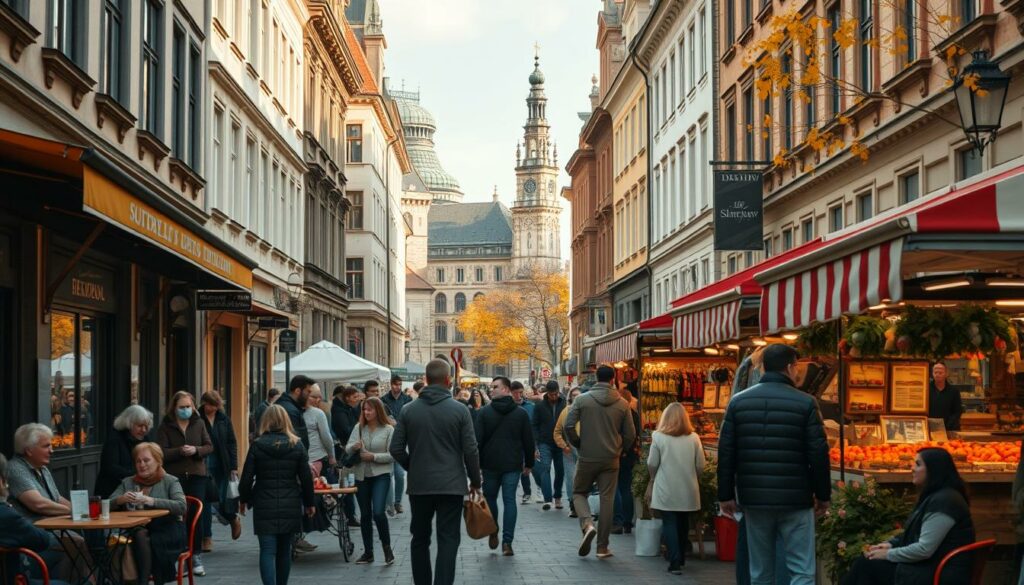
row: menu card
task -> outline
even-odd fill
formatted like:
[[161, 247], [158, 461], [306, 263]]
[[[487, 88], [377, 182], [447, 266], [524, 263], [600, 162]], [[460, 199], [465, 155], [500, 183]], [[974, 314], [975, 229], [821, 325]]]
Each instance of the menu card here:
[[89, 494], [87, 490], [70, 490], [71, 514], [72, 521], [81, 521], [90, 519], [89, 506]]
[[929, 384], [928, 377], [928, 365], [924, 362], [918, 363], [892, 363], [891, 381], [890, 411], [898, 413], [927, 413]]

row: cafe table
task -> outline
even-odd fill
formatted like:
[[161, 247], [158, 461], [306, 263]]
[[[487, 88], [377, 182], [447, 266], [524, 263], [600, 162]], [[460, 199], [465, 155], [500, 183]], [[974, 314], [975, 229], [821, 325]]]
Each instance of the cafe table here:
[[[114, 569], [114, 561], [123, 559], [129, 539], [129, 534], [132, 529], [149, 524], [153, 518], [165, 514], [149, 515], [150, 512], [168, 512], [164, 510], [140, 510], [133, 512], [111, 512], [108, 519], [99, 518], [84, 520], [73, 520], [67, 515], [42, 518], [34, 523], [36, 527], [56, 533], [58, 540], [71, 561], [73, 567], [77, 567], [80, 559], [84, 559], [89, 568], [88, 574], [82, 576], [77, 582], [82, 584], [89, 583], [93, 574], [98, 585], [119, 585], [124, 581]], [[99, 532], [99, 539], [95, 540], [88, 538], [84, 541], [76, 541], [70, 534], [74, 532], [91, 532]], [[89, 546], [88, 541], [102, 542], [102, 546]]]

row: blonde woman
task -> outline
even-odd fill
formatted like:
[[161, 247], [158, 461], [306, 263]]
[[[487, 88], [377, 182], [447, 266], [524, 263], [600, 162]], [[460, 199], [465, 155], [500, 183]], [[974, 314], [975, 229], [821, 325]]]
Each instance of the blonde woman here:
[[132, 534], [132, 548], [138, 567], [138, 575], [153, 575], [154, 583], [160, 584], [175, 580], [176, 574], [175, 563], [179, 553], [186, 548], [186, 535], [183, 517], [186, 512], [185, 494], [177, 478], [163, 470], [163, 452], [160, 446], [151, 442], [142, 442], [135, 446], [132, 452], [135, 474], [125, 478], [110, 495], [114, 509], [165, 509], [171, 511], [168, 516], [153, 519], [147, 526], [135, 529]]
[[315, 512], [313, 482], [306, 451], [298, 436], [294, 433], [288, 414], [282, 406], [274, 404], [269, 407], [260, 420], [259, 436], [249, 450], [240, 481], [240, 510], [243, 514], [247, 505], [254, 510], [254, 530], [259, 542], [259, 565], [263, 585], [287, 585], [291, 564], [291, 549], [293, 535], [302, 531], [302, 510], [310, 517]]
[[689, 514], [701, 508], [698, 478], [705, 468], [705, 457], [699, 436], [695, 432], [685, 408], [679, 403], [672, 403], [665, 410], [653, 435], [647, 464], [651, 478], [647, 497], [652, 508], [661, 511], [663, 522], [663, 537], [668, 549], [670, 563], [667, 571], [673, 574], [680, 574], [685, 561], [682, 544], [686, 540], [689, 529]]
[[381, 399], [369, 396], [362, 402], [359, 422], [353, 429], [346, 446], [346, 453], [359, 455], [359, 462], [354, 469], [358, 491], [356, 495], [360, 508], [361, 530], [364, 547], [364, 554], [357, 560], [357, 564], [368, 564], [373, 562], [373, 526], [370, 519], [376, 524], [383, 550], [385, 563], [389, 565], [395, 561], [391, 546], [389, 526], [386, 512], [388, 492], [391, 486], [391, 473], [394, 461], [389, 449], [394, 430]]

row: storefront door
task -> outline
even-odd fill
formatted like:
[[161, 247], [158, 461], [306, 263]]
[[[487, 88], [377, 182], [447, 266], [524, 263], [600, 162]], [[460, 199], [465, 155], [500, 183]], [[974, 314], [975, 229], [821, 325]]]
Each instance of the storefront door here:
[[219, 326], [214, 329], [212, 359], [213, 390], [218, 392], [224, 401], [224, 412], [230, 416], [232, 412], [232, 377], [231, 328]]
[[[268, 349], [266, 345], [261, 343], [254, 343], [249, 346], [249, 370], [248, 374], [249, 412], [250, 418], [257, 407], [265, 400], [268, 389], [267, 385], [268, 371], [267, 367], [268, 355]], [[253, 434], [258, 430], [252, 427], [249, 434]], [[253, 425], [258, 421], [251, 420]]]

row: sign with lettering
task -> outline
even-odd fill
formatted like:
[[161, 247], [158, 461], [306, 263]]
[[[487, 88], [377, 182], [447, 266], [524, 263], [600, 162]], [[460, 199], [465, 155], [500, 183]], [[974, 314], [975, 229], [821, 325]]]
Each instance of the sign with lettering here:
[[262, 329], [287, 329], [290, 325], [290, 320], [286, 317], [270, 316], [258, 317], [258, 327]]
[[293, 353], [297, 351], [297, 331], [288, 329], [287, 330], [283, 330], [279, 333], [278, 342], [278, 351], [282, 353]]
[[226, 290], [198, 290], [196, 293], [196, 306], [197, 310], [206, 311], [238, 311], [247, 312], [251, 310], [252, 304], [252, 294], [248, 291]]
[[714, 250], [743, 251], [757, 251], [763, 249], [763, 185], [762, 174], [757, 171], [714, 171]]
[[139, 199], [88, 166], [83, 166], [83, 204], [86, 211], [102, 217], [116, 224], [127, 231], [171, 252], [244, 289], [252, 289], [252, 271], [200, 236]]
[[[113, 271], [99, 266], [82, 257], [61, 282], [55, 292], [54, 298], [61, 302], [76, 306], [110, 312], [116, 312], [115, 280]], [[51, 255], [48, 261], [48, 272], [50, 282], [56, 281], [69, 260], [68, 256], [56, 253]]]

